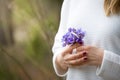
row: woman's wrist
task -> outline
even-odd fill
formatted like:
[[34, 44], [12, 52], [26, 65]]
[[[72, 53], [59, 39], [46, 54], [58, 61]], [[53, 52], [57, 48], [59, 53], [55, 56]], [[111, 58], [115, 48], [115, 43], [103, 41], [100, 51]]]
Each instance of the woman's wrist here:
[[100, 49], [98, 56], [98, 61], [97, 66], [101, 66], [103, 60], [104, 50], [102, 49]]

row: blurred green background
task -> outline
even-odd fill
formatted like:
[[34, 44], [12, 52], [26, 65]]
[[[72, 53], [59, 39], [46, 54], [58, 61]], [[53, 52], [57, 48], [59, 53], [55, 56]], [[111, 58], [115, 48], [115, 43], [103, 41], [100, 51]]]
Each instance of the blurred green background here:
[[61, 78], [57, 77], [54, 71], [52, 64], [52, 57], [53, 55], [51, 49], [52, 47], [55, 34], [57, 31], [59, 24], [60, 12], [61, 8], [62, 0], [0, 0], [0, 80], [64, 80]]

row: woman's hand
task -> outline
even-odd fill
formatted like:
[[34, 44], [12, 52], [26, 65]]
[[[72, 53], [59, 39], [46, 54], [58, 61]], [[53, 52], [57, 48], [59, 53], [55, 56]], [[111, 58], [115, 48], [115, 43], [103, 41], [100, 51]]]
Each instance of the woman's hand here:
[[76, 54], [72, 54], [66, 57], [65, 58], [65, 62], [71, 66], [75, 66], [88, 65], [92, 65], [97, 66], [101, 65], [103, 57], [104, 51], [103, 49], [91, 46], [80, 46], [76, 48]]
[[[68, 65], [66, 61], [64, 60], [67, 58], [71, 56], [72, 56], [72, 53], [73, 49], [74, 49], [80, 46], [80, 44], [74, 44], [76, 45], [68, 46], [66, 47], [64, 51], [62, 51], [62, 54], [61, 52], [58, 56], [57, 54], [56, 61], [55, 61], [57, 65], [57, 67], [58, 69], [61, 74], [65, 73], [67, 70], [69, 66]], [[73, 56], [73, 57], [74, 57], [75, 56]]]

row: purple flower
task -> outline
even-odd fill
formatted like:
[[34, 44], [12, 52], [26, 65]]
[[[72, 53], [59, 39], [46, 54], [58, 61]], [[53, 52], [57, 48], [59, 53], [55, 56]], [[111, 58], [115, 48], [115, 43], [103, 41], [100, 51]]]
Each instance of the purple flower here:
[[64, 35], [63, 34], [62, 40], [64, 48], [66, 45], [72, 45], [76, 43], [83, 44], [83, 39], [85, 35], [85, 31], [80, 30], [82, 29], [69, 28], [67, 33]]

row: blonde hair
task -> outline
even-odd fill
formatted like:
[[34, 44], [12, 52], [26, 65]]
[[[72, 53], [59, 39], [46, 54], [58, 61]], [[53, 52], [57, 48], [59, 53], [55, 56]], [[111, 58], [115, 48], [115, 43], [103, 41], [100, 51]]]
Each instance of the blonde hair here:
[[106, 15], [109, 16], [113, 14], [118, 14], [120, 11], [120, 0], [105, 0], [104, 3], [104, 7]]

